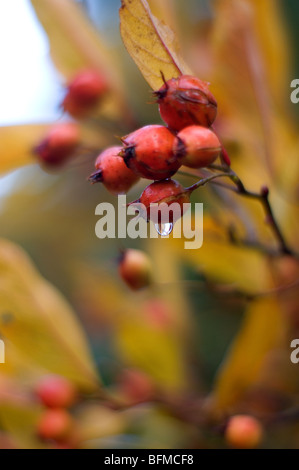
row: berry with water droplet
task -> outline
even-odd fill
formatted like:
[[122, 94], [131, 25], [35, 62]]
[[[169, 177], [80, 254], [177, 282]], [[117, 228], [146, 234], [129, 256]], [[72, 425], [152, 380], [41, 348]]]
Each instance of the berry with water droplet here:
[[67, 379], [61, 376], [55, 375], [50, 375], [43, 378], [38, 384], [36, 388], [36, 395], [44, 405], [50, 408], [65, 408], [70, 407], [76, 402], [77, 398], [77, 391], [75, 386]]
[[138, 201], [140, 203], [145, 207], [147, 221], [150, 220], [157, 224], [174, 224], [184, 213], [188, 208], [190, 204], [190, 192], [185, 189], [181, 184], [174, 180], [168, 179], [166, 180], [154, 182], [145, 188]]
[[44, 412], [41, 417], [37, 425], [37, 431], [38, 435], [41, 439], [48, 440], [58, 440], [65, 439], [70, 433], [72, 429], [73, 425], [73, 421], [71, 416], [68, 412], [63, 409], [49, 409]]
[[185, 128], [178, 133], [174, 146], [174, 152], [177, 157], [181, 159], [182, 164], [188, 167], [195, 168], [202, 168], [211, 165], [216, 159], [218, 157], [221, 150], [221, 145], [218, 138], [214, 132], [207, 128], [202, 126], [193, 125]]
[[94, 70], [86, 70], [78, 73], [73, 79], [68, 86], [66, 94], [62, 104], [63, 109], [76, 118], [84, 117], [87, 113], [91, 112], [97, 105], [106, 93], [108, 89], [107, 82], [104, 77]]
[[195, 124], [210, 127], [216, 118], [217, 112], [217, 103], [209, 88], [208, 83], [201, 80], [193, 76], [185, 75], [181, 75], [180, 77], [171, 79], [166, 82], [165, 79], [163, 85], [158, 91], [154, 92], [158, 99], [160, 115], [167, 125], [175, 131], [179, 131], [185, 127]]
[[227, 425], [225, 433], [225, 437], [229, 445], [235, 448], [251, 449], [259, 446], [262, 440], [263, 434], [263, 429], [261, 423], [255, 418], [251, 416], [247, 415], [236, 415], [231, 417]]
[[38, 156], [41, 163], [47, 166], [60, 166], [74, 153], [80, 142], [80, 133], [78, 125], [74, 123], [62, 123], [50, 129], [50, 130], [46, 136], [34, 150], [34, 151]]
[[108, 191], [114, 194], [122, 194], [127, 193], [132, 186], [139, 180], [138, 176], [126, 166], [122, 158], [118, 155], [122, 148], [123, 147], [118, 146], [110, 147], [103, 151], [97, 158], [95, 164], [96, 171], [88, 179], [93, 183], [102, 182]]
[[174, 156], [173, 151], [175, 136], [165, 126], [159, 125], [148, 125], [126, 136], [122, 139], [124, 147], [120, 154], [129, 168], [138, 175], [147, 179], [158, 180], [162, 180], [175, 174], [181, 165], [178, 159]]
[[118, 268], [120, 276], [123, 280], [131, 289], [136, 290], [141, 289], [150, 285], [152, 280], [153, 274], [151, 261], [149, 257], [143, 252], [139, 250], [129, 249], [122, 253]]

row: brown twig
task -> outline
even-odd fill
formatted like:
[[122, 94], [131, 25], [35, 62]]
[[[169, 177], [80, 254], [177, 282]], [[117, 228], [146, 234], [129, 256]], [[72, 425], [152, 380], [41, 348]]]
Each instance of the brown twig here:
[[[269, 189], [266, 187], [262, 187], [260, 192], [258, 193], [247, 190], [245, 186], [239, 177], [231, 168], [224, 165], [211, 165], [209, 169], [222, 172], [215, 175], [209, 176], [199, 181], [189, 188], [188, 189], [194, 190], [203, 185], [209, 182], [215, 183], [244, 197], [245, 197], [257, 200], [262, 204], [267, 218], [267, 222], [271, 228], [278, 243], [279, 247], [279, 251], [275, 252], [262, 245], [257, 242], [246, 242], [247, 245], [252, 247], [261, 249], [271, 255], [289, 255], [298, 258], [299, 254], [295, 253], [289, 246], [286, 241], [277, 221], [274, 215], [272, 207], [269, 200]], [[212, 181], [218, 176], [227, 176], [235, 184], [232, 186]], [[200, 176], [193, 173], [189, 173], [185, 172], [179, 172], [183, 175], [196, 177]], [[237, 238], [234, 238], [234, 242], [236, 242]]]

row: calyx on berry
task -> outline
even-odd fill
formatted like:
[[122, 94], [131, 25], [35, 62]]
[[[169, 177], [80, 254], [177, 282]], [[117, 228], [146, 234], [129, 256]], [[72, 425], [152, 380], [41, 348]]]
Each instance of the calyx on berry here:
[[175, 174], [181, 165], [179, 161], [173, 153], [173, 149], [175, 138], [172, 132], [164, 126], [160, 125], [148, 125], [137, 130], [122, 138], [123, 148], [119, 155], [123, 157], [126, 164], [135, 174], [146, 179], [161, 180], [168, 178]]
[[139, 177], [131, 170], [127, 167], [123, 159], [118, 155], [123, 148], [119, 146], [114, 146], [106, 149], [96, 158], [95, 165], [96, 171], [89, 176], [89, 180], [93, 183], [101, 182], [105, 186], [107, 190], [114, 194], [122, 194], [127, 193], [132, 186], [139, 180]]
[[160, 89], [154, 92], [158, 102], [160, 114], [165, 123], [174, 131], [179, 131], [185, 127], [195, 124], [210, 127], [216, 118], [217, 112], [217, 103], [209, 88], [209, 84], [193, 76], [187, 75], [182, 75], [177, 78], [173, 78], [167, 81], [162, 74], [164, 83]]

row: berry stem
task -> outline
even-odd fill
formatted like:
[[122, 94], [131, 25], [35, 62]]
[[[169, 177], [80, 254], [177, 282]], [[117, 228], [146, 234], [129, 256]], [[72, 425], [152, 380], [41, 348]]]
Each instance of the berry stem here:
[[269, 199], [269, 189], [266, 187], [262, 187], [259, 193], [248, 191], [241, 180], [233, 170], [229, 169], [228, 174], [231, 180], [236, 186], [237, 190], [236, 192], [241, 195], [250, 198], [258, 200], [262, 205], [266, 214], [267, 222], [271, 228], [277, 240], [279, 245], [279, 249], [282, 254], [295, 256], [295, 254], [292, 250], [288, 245], [276, 219], [271, 205]]
[[[271, 228], [278, 242], [279, 248], [278, 254], [289, 255], [298, 258], [299, 254], [293, 251], [288, 245], [276, 219], [269, 199], [269, 190], [266, 186], [261, 188], [260, 192], [254, 192], [247, 190], [247, 189], [237, 174], [229, 167], [225, 165], [219, 165], [213, 164], [208, 167], [212, 170], [220, 171], [222, 172], [215, 175], [209, 176], [199, 181], [187, 189], [191, 192], [209, 182], [217, 184], [225, 189], [233, 191], [241, 196], [257, 200], [262, 204], [266, 217], [267, 222]], [[212, 181], [219, 176], [227, 176], [233, 182], [234, 186], [223, 184], [217, 181]], [[250, 246], [258, 247], [270, 254], [273, 255], [273, 250], [265, 250], [265, 246], [254, 243], [254, 246], [251, 242]], [[181, 171], [180, 173], [185, 176], [199, 177], [195, 173], [189, 173], [185, 171]], [[235, 236], [232, 241], [236, 242]], [[246, 242], [247, 246], [248, 242]]]
[[190, 193], [202, 186], [203, 186], [209, 182], [219, 177], [227, 177], [229, 176], [226, 172], [224, 173], [220, 173], [209, 176], [198, 181], [198, 182], [191, 186], [187, 188], [186, 187], [186, 192], [190, 192]]

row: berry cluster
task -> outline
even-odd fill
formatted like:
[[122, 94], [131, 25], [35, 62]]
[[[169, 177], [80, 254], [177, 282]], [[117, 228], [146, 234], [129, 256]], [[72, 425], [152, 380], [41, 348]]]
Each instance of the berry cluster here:
[[122, 147], [111, 147], [105, 150], [97, 157], [95, 165], [96, 170], [88, 179], [93, 183], [102, 182], [110, 192], [118, 194], [126, 193], [140, 178], [155, 180], [144, 191], [138, 201], [144, 204], [149, 209], [151, 203], [159, 204], [164, 202], [169, 205], [174, 202], [178, 202], [182, 208], [184, 203], [189, 202], [190, 191], [186, 190], [177, 182], [170, 179], [179, 169], [183, 165], [193, 168], [202, 168], [211, 165], [221, 153], [221, 145], [218, 138], [211, 128], [217, 113], [217, 104], [206, 83], [192, 76], [183, 75], [178, 78], [173, 78], [167, 81], [163, 77], [164, 83], [160, 89], [153, 94], [157, 97], [160, 114], [167, 126], [159, 125], [147, 125], [121, 138]]
[[[93, 111], [101, 102], [109, 90], [106, 80], [98, 72], [89, 69], [79, 72], [70, 82], [67, 86], [64, 98], [61, 104], [61, 108], [71, 116], [76, 119], [80, 119], [85, 117]], [[80, 132], [79, 127], [75, 122], [71, 123], [67, 122], [58, 124], [51, 129], [40, 143], [35, 147], [34, 151], [42, 165], [47, 168], [60, 166], [66, 162], [79, 148], [80, 142]]]
[[38, 384], [35, 391], [36, 396], [39, 400], [46, 408], [43, 412], [37, 424], [37, 435], [43, 440], [52, 442], [60, 446], [72, 446], [74, 437], [74, 421], [68, 409], [74, 405], [78, 398], [78, 394], [76, 388], [70, 381], [63, 377], [54, 375], [45, 377]]

